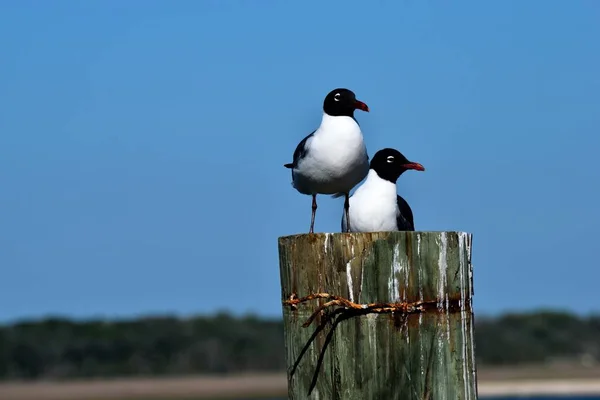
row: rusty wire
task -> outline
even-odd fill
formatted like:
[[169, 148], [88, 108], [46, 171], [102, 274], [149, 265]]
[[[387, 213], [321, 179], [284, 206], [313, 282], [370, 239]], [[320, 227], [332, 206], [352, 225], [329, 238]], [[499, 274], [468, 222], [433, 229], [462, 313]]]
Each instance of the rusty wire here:
[[361, 315], [372, 313], [390, 313], [411, 314], [424, 312], [428, 308], [432, 306], [437, 306], [438, 302], [434, 301], [401, 302], [389, 303], [373, 303], [361, 304], [355, 303], [343, 297], [326, 293], [314, 293], [299, 299], [296, 294], [292, 294], [289, 299], [283, 301], [283, 305], [289, 305], [293, 310], [297, 309], [297, 305], [306, 302], [317, 299], [323, 299], [330, 300], [319, 306], [309, 317], [304, 323], [302, 327], [308, 327], [321, 312], [334, 306], [342, 307], [347, 310], [359, 311]]

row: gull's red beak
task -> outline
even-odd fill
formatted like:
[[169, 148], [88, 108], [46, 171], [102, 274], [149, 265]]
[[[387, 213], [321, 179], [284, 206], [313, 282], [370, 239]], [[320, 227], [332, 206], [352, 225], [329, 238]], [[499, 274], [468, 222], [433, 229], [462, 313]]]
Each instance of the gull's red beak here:
[[426, 169], [419, 163], [413, 162], [402, 165], [404, 168], [409, 169], [421, 171], [423, 171]]
[[355, 108], [358, 109], [363, 110], [361, 111], [369, 112], [369, 109], [367, 105], [361, 101], [357, 100], [356, 100], [355, 104]]

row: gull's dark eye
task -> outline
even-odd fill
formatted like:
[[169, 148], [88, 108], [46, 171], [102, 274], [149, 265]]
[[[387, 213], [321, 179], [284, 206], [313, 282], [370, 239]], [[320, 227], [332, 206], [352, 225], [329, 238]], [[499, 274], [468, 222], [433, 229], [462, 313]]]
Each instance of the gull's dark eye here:
[[388, 156], [387, 158], [387, 162], [389, 163], [393, 163], [394, 161], [394, 157], [392, 156]]
[[341, 93], [336, 93], [334, 96], [334, 101], [339, 101], [341, 95], [339, 94]]

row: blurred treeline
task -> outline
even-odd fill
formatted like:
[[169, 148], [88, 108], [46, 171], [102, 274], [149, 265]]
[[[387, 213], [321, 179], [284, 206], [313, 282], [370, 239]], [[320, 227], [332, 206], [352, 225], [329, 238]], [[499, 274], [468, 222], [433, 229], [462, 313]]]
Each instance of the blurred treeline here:
[[[223, 313], [209, 317], [203, 316], [183, 319], [168, 317], [157, 317], [118, 321], [78, 321], [54, 318], [37, 321], [18, 322], [10, 325], [0, 326], [0, 379], [56, 379], [78, 377], [92, 377], [189, 374], [196, 373], [231, 373], [249, 371], [284, 371], [283, 329], [281, 321], [250, 317], [235, 318]], [[581, 317], [565, 313], [548, 311], [505, 315], [493, 318], [477, 316], [475, 328], [478, 364], [521, 364], [542, 363], [556, 358], [571, 360], [585, 359], [588, 363], [600, 359], [600, 316]]]

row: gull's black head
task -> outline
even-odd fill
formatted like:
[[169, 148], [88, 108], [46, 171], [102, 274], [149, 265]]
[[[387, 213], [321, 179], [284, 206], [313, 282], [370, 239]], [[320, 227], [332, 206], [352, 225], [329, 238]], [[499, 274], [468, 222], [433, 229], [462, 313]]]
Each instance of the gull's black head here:
[[364, 103], [356, 99], [355, 94], [350, 90], [342, 88], [332, 90], [325, 98], [323, 105], [323, 109], [325, 113], [331, 116], [346, 116], [353, 117], [356, 109], [369, 112], [368, 106]]
[[374, 170], [380, 178], [387, 180], [395, 184], [401, 174], [408, 170], [412, 170], [425, 171], [424, 167], [420, 164], [415, 162], [409, 161], [403, 154], [396, 150], [391, 148], [385, 148], [380, 150], [375, 154], [370, 163], [370, 169]]

